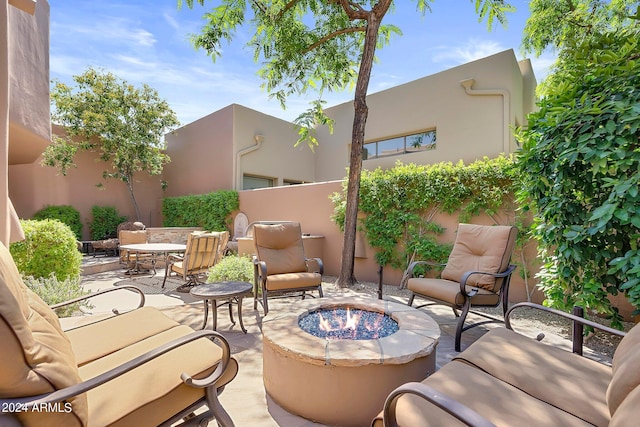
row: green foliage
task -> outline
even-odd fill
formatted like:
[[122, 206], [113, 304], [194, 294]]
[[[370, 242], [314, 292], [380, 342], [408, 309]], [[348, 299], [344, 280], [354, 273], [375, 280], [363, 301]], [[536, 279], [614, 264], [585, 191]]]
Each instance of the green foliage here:
[[117, 237], [117, 226], [121, 223], [127, 221], [127, 216], [120, 216], [116, 208], [112, 206], [92, 206], [92, 213], [93, 221], [89, 224], [92, 240], [99, 240]]
[[194, 195], [166, 198], [163, 199], [162, 213], [164, 220], [164, 226], [169, 227], [202, 227], [206, 230], [222, 230], [229, 229], [231, 219], [230, 217], [231, 213], [239, 208], [239, 200], [238, 193], [233, 190], [223, 190], [203, 195]]
[[[23, 278], [25, 285], [32, 290], [49, 305], [60, 303], [91, 293], [82, 290], [80, 282], [80, 276], [72, 277], [59, 281], [53, 272], [51, 275], [47, 277], [34, 278], [33, 276], [27, 276]], [[58, 317], [67, 317], [73, 315], [82, 307], [92, 308], [90, 304], [86, 302], [82, 302], [58, 308], [55, 310]]]
[[56, 219], [69, 226], [74, 233], [77, 240], [81, 240], [82, 236], [82, 224], [79, 211], [73, 207], [68, 205], [61, 205], [59, 206], [48, 206], [38, 211], [33, 215], [33, 219], [37, 220], [50, 219]]
[[253, 263], [250, 257], [246, 256], [229, 255], [224, 257], [215, 265], [208, 272], [207, 282], [238, 281], [254, 283], [254, 268]]
[[640, 115], [640, 28], [636, 26], [589, 38], [586, 42], [563, 51], [547, 96], [540, 103], [540, 110], [529, 116], [528, 129], [520, 133], [523, 149], [519, 159], [520, 168], [524, 179], [522, 197], [530, 200], [536, 223], [535, 232], [543, 259], [540, 282], [550, 305], [566, 309], [578, 305], [605, 314], [618, 326], [621, 319], [616, 308], [612, 306], [608, 296], [624, 291], [636, 309], [640, 309], [640, 193], [640, 147], [639, 143]]
[[164, 165], [170, 161], [169, 157], [162, 152], [165, 148], [164, 134], [179, 124], [176, 116], [166, 101], [161, 99], [156, 91], [147, 85], [137, 88], [109, 73], [90, 68], [81, 75], [72, 77], [77, 85], [75, 89], [59, 81], [54, 82], [51, 92], [51, 101], [56, 106], [52, 110], [52, 121], [64, 127], [68, 135], [55, 137], [52, 143], [43, 154], [43, 165], [57, 167], [64, 175], [70, 167], [74, 167], [73, 158], [78, 150], [100, 152], [100, 159], [113, 166], [103, 172], [103, 178], [115, 178], [124, 182], [128, 187], [137, 216], [140, 221], [140, 216], [133, 188], [133, 177], [136, 172], [145, 171], [153, 176], [161, 174]]
[[[637, 0], [615, 0], [611, 1], [595, 0], [530, 0], [529, 7], [531, 13], [525, 25], [522, 46], [523, 53], [533, 53], [539, 57], [548, 47], [559, 52], [559, 58], [554, 68], [567, 63], [562, 58], [566, 53], [570, 54], [580, 44], [596, 41], [603, 33], [615, 31], [636, 24], [632, 21], [640, 18], [640, 5]], [[548, 90], [562, 86], [562, 75], [552, 72], [537, 88], [538, 93], [545, 97]]]
[[79, 277], [82, 256], [77, 249], [77, 244], [74, 234], [66, 224], [54, 219], [44, 220], [21, 220], [21, 224], [25, 234], [25, 240], [10, 244], [10, 252], [22, 276], [32, 276], [36, 278], [47, 278], [53, 273], [58, 280], [74, 279]]
[[[372, 171], [362, 171], [359, 209], [361, 213], [360, 226], [364, 232], [370, 245], [376, 249], [378, 263], [404, 269], [413, 258], [445, 262], [451, 249], [449, 245], [438, 244], [437, 237], [445, 230], [434, 221], [438, 213], [459, 213], [462, 223], [482, 213], [490, 215], [496, 223], [515, 223], [515, 210], [513, 204], [513, 194], [518, 185], [516, 169], [512, 159], [504, 157], [492, 159], [486, 158], [468, 165], [447, 163], [428, 165], [403, 164], [398, 162], [394, 168], [385, 170], [379, 168]], [[335, 193], [332, 197], [334, 208], [333, 220], [340, 226], [344, 222], [345, 193]]]

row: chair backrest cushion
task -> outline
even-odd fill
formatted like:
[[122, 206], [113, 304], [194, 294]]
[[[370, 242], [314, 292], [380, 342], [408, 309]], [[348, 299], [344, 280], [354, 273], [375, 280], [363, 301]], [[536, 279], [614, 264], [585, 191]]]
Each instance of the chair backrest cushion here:
[[[515, 243], [517, 230], [514, 226], [487, 226], [471, 224], [459, 224], [456, 240], [446, 266], [440, 275], [444, 279], [459, 282], [464, 274], [469, 271], [480, 271], [490, 273], [499, 273], [505, 271], [508, 267]], [[467, 282], [467, 285], [486, 289], [496, 292], [496, 279], [489, 275], [472, 275]]]
[[183, 265], [187, 274], [205, 271], [217, 263], [221, 232], [205, 232], [197, 231], [192, 233], [188, 236], [187, 245]]
[[267, 275], [287, 273], [307, 272], [307, 267], [304, 252], [302, 236], [300, 224], [292, 222], [291, 223], [269, 224], [255, 224], [253, 236], [256, 249], [256, 254], [258, 259], [265, 262], [267, 266]]
[[612, 363], [612, 379], [607, 390], [606, 398], [610, 413], [612, 417], [618, 408], [632, 391], [640, 386], [640, 327], [636, 325], [622, 339], [615, 351]]
[[[52, 392], [81, 382], [70, 342], [62, 330], [57, 317], [42, 299], [25, 286], [7, 248], [0, 243], [0, 346], [2, 357], [0, 365], [0, 397], [9, 398], [32, 396]], [[82, 394], [69, 400], [71, 412], [41, 411], [28, 411], [17, 415], [24, 425], [86, 425], [88, 417], [86, 396]]]
[[140, 244], [147, 243], [148, 235], [146, 230], [121, 230], [119, 233], [119, 245], [134, 244]]

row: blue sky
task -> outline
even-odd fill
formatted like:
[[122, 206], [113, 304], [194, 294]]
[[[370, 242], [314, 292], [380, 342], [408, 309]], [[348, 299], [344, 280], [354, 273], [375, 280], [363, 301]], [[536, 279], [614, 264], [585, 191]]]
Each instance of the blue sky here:
[[[72, 76], [83, 73], [88, 67], [100, 67], [137, 86], [145, 83], [157, 90], [162, 98], [167, 100], [183, 125], [199, 119], [234, 102], [286, 120], [292, 120], [306, 109], [313, 96], [289, 99], [286, 111], [262, 89], [257, 73], [259, 65], [254, 63], [252, 51], [245, 46], [250, 34], [240, 32], [233, 44], [224, 47], [223, 57], [214, 62], [201, 50], [194, 50], [188, 36], [198, 33], [205, 21], [201, 18], [208, 8], [196, 5], [193, 10], [177, 7], [177, 0], [93, 0], [50, 0], [50, 77], [72, 85]], [[423, 16], [415, 10], [415, 1], [397, 0], [396, 11], [385, 18], [385, 22], [397, 25], [404, 34], [393, 38], [390, 45], [377, 52], [378, 63], [374, 64], [369, 94], [508, 49], [513, 49], [518, 59], [522, 59], [520, 48], [522, 33], [528, 14], [528, 1], [516, 0], [510, 1], [518, 10], [509, 15], [506, 29], [497, 22], [489, 33], [485, 22], [479, 23], [471, 0], [439, 0], [432, 3], [432, 12]], [[539, 82], [554, 59], [550, 53], [539, 58], [530, 58]], [[328, 106], [353, 100], [353, 92], [332, 93], [325, 97]]]

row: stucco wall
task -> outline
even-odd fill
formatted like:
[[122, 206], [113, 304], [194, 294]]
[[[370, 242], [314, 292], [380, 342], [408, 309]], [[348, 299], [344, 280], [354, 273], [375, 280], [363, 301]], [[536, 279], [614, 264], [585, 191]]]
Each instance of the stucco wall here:
[[49, 18], [50, 10], [48, 1], [38, 1], [35, 5], [34, 15], [31, 15], [15, 7], [8, 8], [10, 46], [9, 51], [9, 87], [10, 93], [9, 164], [28, 163], [34, 161], [49, 143], [51, 136], [49, 100]]
[[233, 188], [233, 105], [224, 108], [176, 130], [172, 133], [166, 135], [167, 147], [166, 153], [170, 156], [172, 162], [164, 167], [163, 176], [168, 185], [165, 196], [178, 196], [192, 194], [205, 194], [217, 190]]
[[[465, 64], [421, 79], [380, 92], [371, 94], [367, 98], [369, 113], [366, 128], [366, 142], [433, 129], [437, 129], [437, 148], [433, 150], [364, 161], [363, 168], [392, 167], [398, 159], [405, 163], [429, 164], [444, 161], [459, 161], [471, 162], [485, 156], [494, 157], [509, 150], [514, 144], [510, 129], [514, 123], [523, 121], [523, 89], [531, 90], [530, 86], [524, 87], [519, 65], [511, 49], [492, 56]], [[316, 177], [318, 181], [340, 179], [345, 176], [345, 169], [348, 165], [353, 115], [353, 104], [349, 102], [325, 109], [326, 113], [336, 120], [333, 136], [324, 128], [320, 128], [318, 134], [321, 145], [317, 148], [316, 167]], [[504, 97], [499, 95], [470, 96], [460, 82], [466, 79], [474, 79], [473, 90], [492, 91], [503, 90], [508, 93], [506, 122], [503, 105]], [[505, 132], [508, 140], [505, 145]]]
[[[342, 191], [342, 184], [339, 180], [322, 183], [276, 188], [243, 191], [239, 192], [240, 200], [240, 210], [247, 215], [249, 222], [287, 220], [300, 222], [303, 233], [324, 236], [323, 259], [326, 274], [332, 276], [339, 275], [341, 263], [341, 252], [343, 244], [343, 235], [337, 226], [331, 220], [333, 206], [329, 198], [332, 193]], [[375, 259], [375, 250], [367, 245], [363, 237], [356, 247], [360, 249], [360, 243], [364, 243], [363, 250], [356, 250], [360, 256], [355, 259], [355, 275], [358, 281], [378, 282], [378, 266]], [[445, 233], [440, 237], [441, 242], [453, 242], [458, 221], [457, 215], [440, 214], [434, 220], [446, 228]], [[524, 282], [516, 273], [512, 280], [510, 301], [523, 301], [527, 299]], [[403, 272], [386, 266], [383, 272], [383, 283], [391, 285], [399, 285]], [[474, 223], [483, 224], [491, 224], [490, 218], [474, 218]], [[532, 300], [540, 302], [543, 296], [537, 290]], [[529, 254], [529, 258], [535, 257], [535, 247]], [[533, 286], [533, 279], [529, 285]]]
[[236, 157], [236, 189], [241, 190], [241, 179], [243, 174], [252, 175], [274, 179], [276, 185], [283, 185], [283, 180], [290, 180], [298, 182], [313, 182], [316, 178], [313, 152], [305, 145], [293, 148], [298, 138], [297, 130], [292, 123], [265, 114], [239, 105], [234, 105], [234, 149], [236, 153], [248, 150], [257, 143], [255, 138], [258, 134], [262, 139], [258, 149]]
[[[106, 180], [102, 179], [102, 173], [108, 165], [98, 160], [93, 153], [81, 152], [76, 155], [75, 160], [78, 167], [70, 169], [66, 176], [59, 174], [56, 168], [40, 166], [40, 159], [31, 164], [9, 166], [9, 195], [20, 217], [28, 220], [35, 212], [48, 205], [71, 205], [80, 211], [83, 228], [83, 239], [89, 239], [89, 224], [92, 220], [91, 209], [94, 205], [105, 206], [115, 206], [121, 215], [125, 215], [130, 219], [135, 219], [135, 213], [128, 190], [123, 182], [112, 179]], [[161, 217], [157, 201], [163, 197], [159, 177], [151, 177], [144, 173], [137, 173], [134, 178], [134, 190], [141, 214], [140, 220], [148, 226], [161, 226]], [[101, 189], [95, 186], [101, 182], [105, 186]]]

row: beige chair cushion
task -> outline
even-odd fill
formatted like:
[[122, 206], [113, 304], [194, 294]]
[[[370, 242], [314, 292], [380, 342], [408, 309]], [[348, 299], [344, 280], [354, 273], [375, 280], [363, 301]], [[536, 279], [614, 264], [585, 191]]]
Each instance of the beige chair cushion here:
[[[515, 243], [517, 230], [514, 226], [486, 226], [471, 224], [459, 224], [456, 240], [446, 266], [441, 273], [441, 278], [459, 283], [465, 272], [472, 271], [479, 271], [491, 273], [497, 273], [505, 271], [508, 267]], [[466, 283], [471, 286], [475, 286], [496, 292], [496, 279], [488, 275], [472, 275]]]
[[[534, 425], [538, 427], [546, 427], [593, 426], [562, 410], [549, 405], [508, 384], [464, 363], [452, 361], [422, 382], [466, 405], [496, 425], [507, 427]], [[422, 399], [411, 395], [405, 395], [398, 400], [396, 411], [400, 426], [438, 427], [445, 426], [449, 427], [464, 425], [447, 413]]]
[[[127, 426], [144, 425], [157, 425], [204, 396], [204, 390], [184, 385], [180, 378], [182, 371], [199, 379], [213, 370], [222, 356], [221, 348], [207, 339], [200, 339], [161, 356], [127, 373], [88, 392], [89, 411], [90, 415], [89, 423], [96, 426], [117, 425]], [[140, 355], [174, 339], [193, 333], [192, 329], [186, 326], [177, 326], [87, 364], [79, 368], [81, 377], [85, 380], [95, 377]], [[237, 372], [235, 361], [220, 386], [232, 380]]]
[[321, 275], [318, 273], [308, 273], [304, 272], [302, 273], [292, 273], [271, 275], [267, 276], [266, 285], [268, 291], [313, 287], [318, 287], [321, 283]]
[[143, 307], [132, 311], [75, 329], [70, 330], [66, 332], [76, 357], [77, 366], [80, 366], [164, 331], [180, 325], [153, 307]]
[[[460, 283], [447, 280], [428, 278], [410, 278], [407, 283], [407, 288], [415, 293], [454, 305], [461, 306], [464, 304], [464, 298], [460, 292]], [[479, 288], [477, 293], [473, 298], [473, 305], [478, 306], [484, 305], [494, 307], [500, 302], [500, 295], [484, 289]], [[466, 291], [471, 292], [474, 288], [470, 286], [466, 286]]]
[[258, 259], [265, 262], [267, 266], [267, 275], [286, 273], [306, 272], [307, 268], [305, 260], [301, 230], [299, 223], [268, 224], [256, 224], [254, 227], [254, 241], [256, 248]]
[[614, 355], [612, 366], [613, 377], [609, 385], [606, 395], [608, 405], [611, 416], [614, 416], [619, 406], [624, 402], [631, 391], [637, 388], [640, 384], [640, 328], [636, 325], [629, 331], [619, 344]]
[[626, 427], [640, 423], [638, 419], [640, 404], [640, 386], [638, 386], [628, 394], [616, 410], [614, 415], [612, 417], [608, 427]]
[[467, 349], [453, 359], [458, 362], [463, 361], [496, 378], [513, 386], [537, 399], [582, 418], [586, 422], [600, 426], [608, 424], [610, 417], [605, 397], [606, 391], [612, 376], [611, 368], [595, 361], [581, 357], [559, 348], [544, 344], [505, 328], [495, 328], [486, 334]]
[[[61, 328], [54, 312], [34, 293], [25, 286], [7, 248], [0, 244], [0, 342], [2, 357], [0, 365], [0, 396], [8, 398], [31, 396], [47, 393], [79, 383], [80, 379], [71, 345]], [[72, 412], [25, 412], [17, 415], [22, 424], [35, 426], [74, 426], [87, 424], [87, 398], [83, 395], [70, 399]]]

